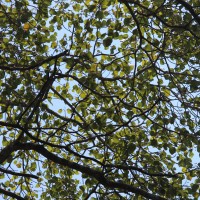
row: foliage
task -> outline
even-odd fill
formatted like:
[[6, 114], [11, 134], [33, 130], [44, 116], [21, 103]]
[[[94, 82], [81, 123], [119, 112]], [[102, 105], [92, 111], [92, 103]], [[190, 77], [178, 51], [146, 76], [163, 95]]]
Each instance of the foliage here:
[[0, 104], [1, 108], [0, 133], [1, 148], [0, 155], [0, 192], [3, 199], [100, 199], [199, 199], [199, 189], [200, 165], [197, 160], [200, 150], [199, 142], [200, 130], [200, 65], [200, 4], [199, 0], [179, 0], [175, 1], [167, 0], [117, 0], [72, 0], [66, 1], [32, 0], [3, 0], [0, 4]]

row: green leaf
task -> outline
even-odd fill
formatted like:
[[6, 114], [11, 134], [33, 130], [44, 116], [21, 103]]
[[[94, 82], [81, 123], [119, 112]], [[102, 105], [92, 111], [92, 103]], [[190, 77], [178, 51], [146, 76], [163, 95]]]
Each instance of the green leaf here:
[[108, 37], [104, 39], [103, 42], [104, 47], [108, 47], [112, 44], [112, 40], [113, 41], [111, 37]]
[[170, 147], [169, 150], [170, 154], [172, 154], [172, 155], [176, 152], [176, 148], [172, 147]]

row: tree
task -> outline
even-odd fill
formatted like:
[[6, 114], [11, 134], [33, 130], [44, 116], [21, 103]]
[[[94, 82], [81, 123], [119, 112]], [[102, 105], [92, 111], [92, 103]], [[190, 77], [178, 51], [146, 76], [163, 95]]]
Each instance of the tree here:
[[3, 0], [0, 4], [0, 89], [1, 93], [0, 100], [1, 109], [0, 132], [1, 149], [0, 154], [0, 187], [1, 199], [138, 199], [199, 199], [200, 165], [197, 160], [200, 149], [199, 143], [200, 133], [200, 66], [200, 4], [198, 0], [140, 0], [85, 0], [58, 1], [36, 0]]

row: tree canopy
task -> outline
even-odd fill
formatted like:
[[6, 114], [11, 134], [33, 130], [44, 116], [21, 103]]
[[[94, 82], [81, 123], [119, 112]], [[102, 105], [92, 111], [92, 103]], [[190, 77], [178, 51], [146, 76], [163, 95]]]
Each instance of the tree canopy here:
[[199, 199], [200, 173], [199, 154], [200, 122], [200, 0], [67, 0], [1, 0], [0, 5], [0, 128], [0, 193], [1, 199], [85, 199], [101, 199], [106, 200], [115, 199], [153, 200], [182, 199]]

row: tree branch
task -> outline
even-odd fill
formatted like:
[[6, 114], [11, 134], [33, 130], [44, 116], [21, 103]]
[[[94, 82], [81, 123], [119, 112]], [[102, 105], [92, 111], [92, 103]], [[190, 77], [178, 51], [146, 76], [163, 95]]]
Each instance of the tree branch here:
[[13, 149], [14, 151], [19, 150], [33, 150], [44, 156], [46, 158], [56, 163], [70, 168], [78, 171], [82, 173], [86, 174], [91, 177], [96, 179], [100, 183], [105, 186], [113, 189], [116, 188], [123, 190], [124, 190], [137, 194], [141, 195], [149, 199], [160, 200], [166, 200], [165, 198], [149, 193], [143, 190], [127, 184], [108, 180], [104, 177], [104, 173], [82, 165], [59, 157], [45, 149], [43, 145], [41, 145], [30, 143], [23, 143], [17, 142], [16, 144], [15, 142]]
[[200, 18], [195, 12], [192, 6], [183, 0], [177, 0], [178, 3], [182, 5], [185, 9], [189, 11], [192, 16], [193, 16], [195, 21], [200, 25]]
[[13, 171], [1, 168], [0, 169], [1, 172], [13, 175], [27, 177], [27, 178], [31, 178], [38, 179], [39, 177], [35, 175], [29, 174], [24, 173], [14, 172]]
[[0, 193], [4, 194], [8, 196], [9, 196], [18, 200], [25, 200], [25, 198], [23, 198], [17, 195], [16, 194], [9, 191], [3, 190], [5, 189], [0, 188]]
[[152, 176], [161, 176], [159, 177], [163, 176], [161, 177], [165, 176], [166, 177], [177, 178], [178, 176], [177, 174], [173, 174], [157, 173], [150, 173], [140, 168], [132, 166], [118, 165], [108, 164], [104, 166], [108, 167], [112, 167], [125, 170], [135, 170], [147, 175]]
[[2, 70], [17, 71], [25, 71], [37, 68], [46, 63], [50, 62], [52, 60], [57, 59], [68, 54], [68, 50], [67, 50], [63, 52], [61, 52], [61, 53], [54, 56], [51, 56], [46, 59], [42, 61], [37, 62], [37, 63], [30, 66], [26, 67], [26, 64], [25, 66], [21, 66], [19, 67], [14, 64], [9, 65], [7, 66], [1, 65], [1, 62], [0, 65], [0, 69]]

